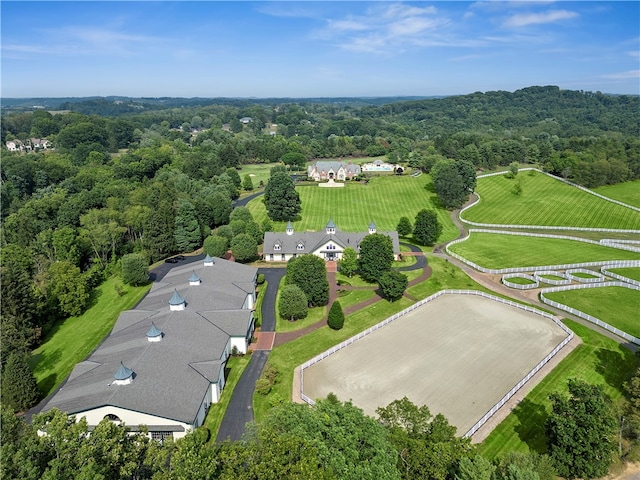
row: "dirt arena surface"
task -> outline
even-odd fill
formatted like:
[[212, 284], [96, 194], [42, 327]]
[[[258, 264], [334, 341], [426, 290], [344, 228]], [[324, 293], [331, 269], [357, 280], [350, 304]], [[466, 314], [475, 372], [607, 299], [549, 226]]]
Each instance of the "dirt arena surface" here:
[[568, 334], [547, 318], [479, 296], [446, 294], [434, 300], [304, 370], [304, 393], [312, 399], [323, 398], [333, 391], [343, 401], [350, 400], [370, 415], [375, 416], [375, 409], [405, 396], [418, 405], [427, 405], [433, 414], [442, 413], [458, 428], [458, 434], [464, 434]]

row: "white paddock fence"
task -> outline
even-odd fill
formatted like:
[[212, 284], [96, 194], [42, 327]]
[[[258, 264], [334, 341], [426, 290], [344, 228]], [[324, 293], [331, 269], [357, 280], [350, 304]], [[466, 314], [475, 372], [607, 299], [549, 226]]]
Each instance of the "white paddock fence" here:
[[[582, 238], [562, 235], [542, 234], [484, 229], [469, 229], [467, 236], [452, 241], [445, 247], [448, 254], [475, 269], [484, 273], [494, 274], [517, 273], [525, 271], [534, 271], [563, 270], [580, 268], [601, 267], [606, 265], [617, 264], [626, 261], [603, 261], [556, 265], [536, 266], [523, 266], [499, 269], [490, 269], [482, 267], [471, 261], [451, 251], [450, 247], [454, 245], [465, 241], [469, 239], [472, 233], [486, 233], [504, 235], [510, 235], [532, 237], [540, 237], [554, 239], [562, 239], [576, 241], [598, 245], [602, 245], [599, 242]], [[608, 247], [623, 250], [627, 250], [640, 253], [640, 249], [636, 247], [624, 245], [607, 245]]]
[[[600, 273], [593, 270], [578, 268], [573, 269], [569, 269], [565, 271], [565, 275], [572, 281], [583, 283], [594, 283], [603, 282], [607, 280], [605, 276]], [[589, 275], [589, 277], [584, 277], [577, 275], [581, 273]], [[601, 272], [603, 269], [601, 267]]]
[[[470, 221], [463, 218], [463, 213], [480, 202], [480, 196], [476, 191], [477, 200], [460, 210], [458, 217], [461, 221], [470, 225], [481, 227], [503, 228], [510, 229], [533, 229], [556, 230], [567, 230], [582, 231], [605, 232], [634, 233], [640, 234], [640, 230], [628, 229], [618, 229], [602, 228], [582, 227], [564, 226], [558, 225], [554, 226], [542, 225], [526, 225], [496, 224], [482, 223]], [[518, 171], [534, 171], [543, 174], [609, 202], [640, 212], [640, 208], [618, 201], [592, 191], [579, 185], [535, 168], [523, 168]], [[478, 176], [477, 178], [487, 177], [507, 174], [507, 170]]]
[[614, 264], [608, 264], [602, 267], [601, 270], [602, 273], [616, 279], [636, 286], [640, 286], [640, 281], [638, 281], [610, 271], [609, 269], [616, 268], [627, 268], [640, 267], [640, 261], [629, 261], [625, 262], [617, 262]]
[[[537, 278], [531, 275], [524, 273], [512, 273], [510, 274], [504, 274], [501, 279], [503, 284], [511, 288], [521, 290], [525, 290], [537, 288], [539, 287], [539, 282]], [[529, 281], [531, 283], [523, 284], [516, 283], [509, 280], [514, 278], [519, 278], [524, 279]]]
[[[606, 282], [576, 285], [553, 287], [542, 289], [540, 293], [540, 298], [542, 302], [551, 306], [567, 312], [571, 314], [595, 324], [616, 335], [637, 345], [640, 345], [640, 339], [629, 334], [593, 316], [574, 308], [557, 302], [547, 298], [544, 294], [572, 290], [594, 288], [617, 287], [627, 288], [640, 291], [640, 286], [628, 284], [627, 282], [615, 281]], [[640, 320], [640, 312], [637, 320]]]
[[[554, 270], [550, 270], [546, 271], [543, 270], [534, 272], [534, 277], [540, 282], [552, 285], [567, 285], [571, 283], [571, 279], [570, 279], [563, 273]], [[545, 275], [550, 276], [559, 277], [560, 279], [545, 278]]]
[[535, 308], [475, 290], [442, 290], [420, 301], [362, 332], [319, 354], [301, 365], [300, 372], [300, 395], [303, 401], [313, 406], [316, 402], [304, 394], [304, 370], [309, 367], [370, 334], [424, 305], [446, 294], [463, 295], [477, 295], [513, 307], [542, 316], [552, 321], [567, 333], [567, 337], [561, 342], [504, 396], [470, 429], [463, 436], [470, 437], [496, 413], [504, 404], [552, 358], [565, 346], [572, 340], [574, 333], [554, 316]]

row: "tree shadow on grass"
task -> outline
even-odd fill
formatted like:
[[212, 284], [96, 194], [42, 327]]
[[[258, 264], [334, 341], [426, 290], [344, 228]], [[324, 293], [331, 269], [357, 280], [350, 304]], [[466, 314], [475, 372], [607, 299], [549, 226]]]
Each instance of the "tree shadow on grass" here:
[[536, 452], [541, 454], [546, 453], [547, 447], [546, 447], [545, 424], [548, 414], [544, 406], [540, 404], [533, 402], [525, 398], [514, 408], [512, 412], [520, 422], [514, 429], [521, 441], [525, 443], [532, 452]]
[[606, 383], [613, 388], [620, 390], [623, 384], [635, 370], [636, 360], [634, 354], [626, 349], [618, 351], [601, 348], [595, 352], [599, 362], [596, 366], [596, 372], [603, 377]]

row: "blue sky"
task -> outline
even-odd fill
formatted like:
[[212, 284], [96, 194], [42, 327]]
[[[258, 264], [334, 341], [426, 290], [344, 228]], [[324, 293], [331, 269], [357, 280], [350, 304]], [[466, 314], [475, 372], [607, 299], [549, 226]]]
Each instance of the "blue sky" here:
[[556, 85], [565, 89], [640, 94], [640, 1], [612, 2], [514, 2], [388, 2], [384, 1], [278, 2], [221, 1], [167, 2], [107, 2], [1, 1], [1, 97], [122, 95], [126, 96], [279, 97], [435, 95], [465, 94], [477, 91], [514, 90], [533, 85]]

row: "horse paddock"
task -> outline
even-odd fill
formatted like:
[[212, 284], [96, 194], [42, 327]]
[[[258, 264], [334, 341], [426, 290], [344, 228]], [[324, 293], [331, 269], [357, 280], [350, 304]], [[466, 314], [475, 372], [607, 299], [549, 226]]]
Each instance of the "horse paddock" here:
[[331, 392], [344, 401], [350, 400], [368, 415], [375, 416], [375, 409], [405, 396], [418, 405], [427, 405], [433, 415], [441, 413], [456, 427], [459, 435], [464, 434], [562, 341], [568, 336], [567, 332], [547, 317], [480, 296], [470, 295], [444, 294], [308, 367], [303, 370], [303, 393], [311, 399], [325, 398]]

